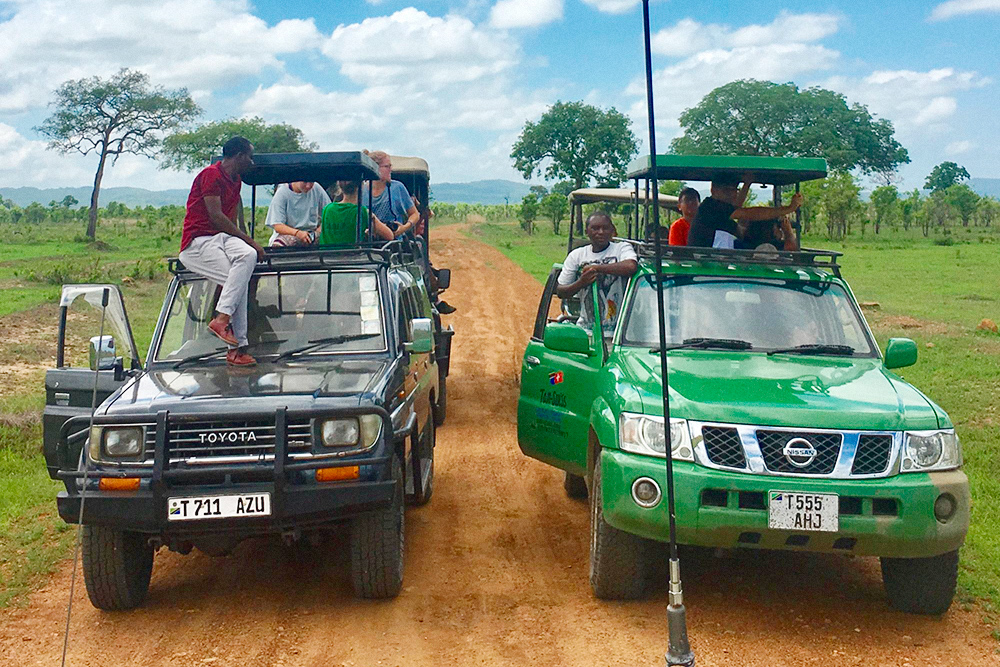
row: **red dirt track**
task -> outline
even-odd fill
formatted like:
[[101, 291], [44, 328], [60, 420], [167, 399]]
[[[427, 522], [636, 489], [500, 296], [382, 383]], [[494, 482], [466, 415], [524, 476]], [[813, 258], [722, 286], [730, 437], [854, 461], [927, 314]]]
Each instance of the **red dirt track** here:
[[[496, 250], [464, 237], [458, 227], [435, 230], [434, 263], [453, 268], [454, 281], [447, 297], [460, 311], [445, 319], [456, 325], [447, 424], [438, 431], [435, 494], [429, 506], [407, 510], [407, 557], [404, 590], [394, 602], [370, 602], [353, 599], [348, 573], [349, 557], [343, 536], [316, 547], [290, 549], [268, 540], [246, 542], [227, 558], [212, 558], [196, 552], [184, 557], [161, 550], [156, 557], [149, 599], [143, 607], [130, 613], [102, 613], [92, 607], [78, 578], [68, 664], [73, 666], [174, 665], [250, 666], [505, 665], [662, 665], [666, 644], [666, 586], [659, 586], [647, 602], [609, 603], [594, 600], [588, 582], [588, 515], [586, 503], [566, 498], [560, 472], [523, 456], [517, 448], [515, 419], [520, 359], [535, 313], [541, 286]], [[999, 643], [990, 636], [979, 609], [956, 605], [940, 620], [893, 612], [884, 600], [877, 560], [746, 551], [723, 557], [700, 550], [682, 553], [689, 631], [698, 666], [894, 665], [1000, 665]], [[0, 666], [59, 665], [71, 567], [68, 560], [24, 609], [0, 610]]]

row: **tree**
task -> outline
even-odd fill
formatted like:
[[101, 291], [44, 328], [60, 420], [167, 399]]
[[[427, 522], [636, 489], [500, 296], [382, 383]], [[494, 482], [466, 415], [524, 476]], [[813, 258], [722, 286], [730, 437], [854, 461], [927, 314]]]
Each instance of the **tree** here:
[[569, 194], [575, 189], [573, 183], [569, 181], [564, 180], [556, 183], [551, 187], [551, 192], [561, 194], [568, 197]]
[[258, 153], [311, 152], [317, 149], [318, 145], [306, 140], [302, 131], [288, 124], [268, 124], [258, 117], [246, 119], [230, 119], [206, 123], [190, 131], [176, 132], [165, 139], [159, 168], [192, 171], [199, 170], [208, 165], [214, 157], [220, 155], [223, 144], [234, 136], [243, 136], [251, 142]]
[[899, 165], [910, 162], [907, 151], [895, 138], [892, 123], [885, 119], [875, 119], [863, 104], [849, 105], [842, 94], [816, 87], [800, 91], [793, 83], [780, 84], [753, 80], [738, 80], [714, 89], [694, 107], [683, 112], [679, 118], [684, 134], [674, 139], [670, 147], [675, 153], [693, 155], [736, 154], [740, 155], [818, 157], [826, 158], [832, 169], [844, 171], [859, 169], [862, 173], [880, 175], [887, 183]]
[[942, 191], [938, 191], [933, 193], [926, 201], [922, 212], [922, 231], [924, 237], [928, 237], [931, 225], [935, 225], [947, 231], [947, 225], [948, 221], [955, 213], [953, 208]]
[[548, 190], [545, 186], [541, 185], [532, 185], [529, 189], [530, 193], [535, 195], [539, 200], [543, 199], [548, 194]]
[[661, 194], [673, 196], [678, 196], [681, 190], [685, 187], [685, 183], [683, 181], [669, 180], [662, 180], [660, 183], [659, 190]]
[[527, 194], [523, 199], [518, 211], [518, 216], [521, 222], [521, 227], [530, 235], [533, 231], [533, 221], [537, 218], [538, 210], [538, 202], [537, 197], [533, 194]]
[[993, 222], [1000, 219], [1000, 202], [991, 197], [982, 197], [979, 201], [977, 208], [977, 217], [985, 227], [991, 227]]
[[552, 221], [554, 234], [558, 235], [561, 221], [563, 220], [569, 208], [567, 196], [554, 192], [545, 196], [540, 203], [540, 211]]
[[79, 202], [76, 198], [71, 195], [67, 195], [58, 203], [62, 208], [69, 209], [79, 204]]
[[919, 190], [915, 189], [909, 193], [907, 197], [900, 200], [900, 212], [902, 220], [903, 229], [908, 230], [922, 209], [922, 200]]
[[67, 81], [56, 90], [55, 112], [35, 129], [51, 139], [48, 147], [63, 153], [79, 152], [85, 155], [96, 152], [100, 157], [91, 198], [87, 236], [92, 240], [96, 238], [96, 230], [100, 187], [108, 157], [113, 165], [123, 153], [154, 157], [162, 144], [161, 134], [185, 124], [200, 114], [201, 110], [185, 89], [170, 90], [150, 85], [149, 77], [144, 73], [124, 68], [108, 79], [93, 77]]
[[973, 190], [966, 185], [962, 184], [954, 184], [941, 191], [949, 204], [961, 218], [963, 227], [968, 227], [969, 223], [976, 211], [980, 198]]
[[936, 166], [928, 176], [925, 181], [924, 189], [930, 190], [933, 192], [937, 192], [970, 178], [968, 171], [954, 162], [946, 161]]
[[828, 235], [831, 240], [837, 240], [842, 239], [850, 233], [851, 223], [862, 216], [862, 205], [859, 197], [860, 189], [852, 175], [847, 172], [839, 171], [833, 173], [824, 180], [822, 186], [822, 203], [827, 219]]
[[886, 185], [875, 188], [871, 193], [870, 200], [875, 212], [875, 233], [879, 235], [881, 226], [885, 222], [889, 222], [894, 218], [898, 209], [899, 198], [897, 188], [891, 185]]
[[638, 152], [637, 140], [630, 128], [631, 122], [627, 117], [613, 108], [605, 111], [582, 102], [557, 102], [545, 112], [537, 122], [528, 121], [512, 148], [511, 157], [517, 170], [528, 180], [537, 171], [542, 172], [542, 162], [549, 161], [543, 172], [547, 179], [568, 178], [572, 183], [575, 190], [596, 181], [620, 183], [625, 179], [627, 162]]

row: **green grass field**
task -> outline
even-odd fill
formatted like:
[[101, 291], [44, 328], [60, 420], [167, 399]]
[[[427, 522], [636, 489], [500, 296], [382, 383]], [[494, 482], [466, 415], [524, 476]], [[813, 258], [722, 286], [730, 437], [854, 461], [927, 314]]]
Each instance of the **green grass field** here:
[[[879, 309], [865, 311], [881, 346], [890, 337], [910, 337], [918, 343], [920, 356], [917, 364], [899, 373], [949, 412], [959, 434], [973, 495], [972, 524], [962, 555], [960, 581], [963, 594], [984, 600], [989, 607], [1000, 603], [1000, 448], [1000, 334], [975, 330], [982, 318], [1000, 322], [1000, 298], [995, 287], [1000, 281], [1000, 249], [988, 234], [967, 234], [971, 242], [940, 246], [914, 232], [886, 232], [881, 238], [853, 239], [846, 243], [832, 244], [819, 237], [805, 236], [802, 245], [843, 251], [842, 271], [860, 302], [876, 302]], [[553, 235], [550, 225], [536, 224], [534, 235], [527, 235], [514, 223], [485, 223], [469, 227], [467, 234], [496, 247], [540, 281], [545, 280], [554, 262], [561, 262], [567, 252], [566, 224], [562, 236]]]

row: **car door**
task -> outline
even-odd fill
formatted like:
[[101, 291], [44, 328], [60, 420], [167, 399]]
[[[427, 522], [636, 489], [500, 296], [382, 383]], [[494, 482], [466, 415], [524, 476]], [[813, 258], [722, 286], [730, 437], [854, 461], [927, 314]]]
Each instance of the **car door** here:
[[[521, 385], [518, 406], [518, 440], [522, 453], [578, 475], [586, 475], [588, 433], [591, 407], [595, 398], [598, 373], [603, 363], [603, 342], [598, 325], [588, 332], [589, 342], [585, 351], [564, 351], [546, 346], [546, 330], [552, 327], [576, 327], [575, 318], [566, 314], [555, 291], [560, 268], [556, 267], [550, 274], [541, 298], [533, 332], [526, 348], [521, 370]], [[595, 298], [590, 301], [596, 305], [596, 285], [591, 285]], [[594, 322], [599, 321], [596, 311]]]
[[[73, 449], [66, 461], [59, 461], [58, 448], [61, 430], [66, 421], [72, 417], [90, 415], [92, 405], [99, 405], [126, 381], [124, 368], [138, 369], [141, 365], [121, 293], [116, 285], [64, 285], [60, 301], [56, 368], [47, 371], [45, 379], [46, 403], [43, 413], [43, 450], [49, 475], [55, 478], [61, 462], [71, 464], [78, 458], [79, 447]], [[89, 339], [91, 349], [86, 352], [90, 363], [86, 367], [80, 343]], [[99, 340], [103, 312], [104, 340]], [[96, 404], [94, 397], [96, 379]]]

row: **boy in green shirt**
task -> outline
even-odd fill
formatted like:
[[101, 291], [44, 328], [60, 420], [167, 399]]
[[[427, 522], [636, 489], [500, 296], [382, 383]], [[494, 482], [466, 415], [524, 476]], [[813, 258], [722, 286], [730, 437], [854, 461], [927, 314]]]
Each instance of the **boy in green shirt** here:
[[[344, 195], [344, 202], [333, 202], [325, 206], [322, 213], [321, 232], [318, 242], [319, 245], [351, 246], [357, 242], [358, 201], [358, 183], [354, 181], [338, 181], [339, 186]], [[378, 238], [389, 241], [395, 237], [392, 231], [373, 214], [372, 219], [374, 235]], [[368, 208], [361, 206], [362, 241], [365, 241], [366, 231], [368, 220]]]

